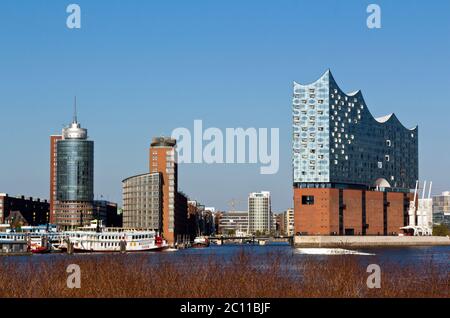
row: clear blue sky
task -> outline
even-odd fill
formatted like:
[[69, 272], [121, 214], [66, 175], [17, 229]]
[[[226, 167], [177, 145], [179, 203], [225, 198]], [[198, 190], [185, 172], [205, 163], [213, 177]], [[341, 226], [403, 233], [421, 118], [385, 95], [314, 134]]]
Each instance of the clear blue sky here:
[[[95, 143], [95, 194], [121, 203], [121, 179], [148, 170], [148, 147], [152, 136], [170, 133], [176, 127], [192, 128], [194, 119], [202, 119], [206, 127], [280, 127], [280, 169], [277, 175], [259, 175], [259, 165], [226, 165], [184, 164], [179, 167], [180, 188], [192, 198], [211, 206], [227, 209], [227, 202], [233, 198], [241, 200], [240, 208], [246, 209], [246, 198], [249, 192], [267, 190], [272, 192], [273, 210], [280, 211], [292, 206], [291, 171], [291, 105], [292, 81], [313, 82], [329, 67], [344, 91], [362, 90], [369, 108], [375, 116], [394, 112], [406, 126], [420, 125], [420, 179], [433, 180], [436, 193], [450, 188], [450, 79], [450, 1], [295, 1], [231, 0], [114, 1], [72, 0], [34, 1], [2, 0], [0, 4], [0, 192], [49, 198], [49, 135], [57, 133], [71, 120], [73, 95], [78, 95], [79, 119]], [[66, 5], [77, 2], [82, 8], [82, 30], [69, 30], [66, 26]], [[374, 2], [382, 8], [382, 29], [373, 31], [366, 27], [366, 6]]]

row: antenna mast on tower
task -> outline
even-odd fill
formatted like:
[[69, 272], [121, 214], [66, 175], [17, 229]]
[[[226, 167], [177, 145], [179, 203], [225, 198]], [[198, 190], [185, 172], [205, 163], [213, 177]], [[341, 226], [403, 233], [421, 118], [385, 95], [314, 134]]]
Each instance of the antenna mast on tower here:
[[74, 100], [74, 107], [73, 122], [76, 123], [77, 123], [77, 99], [75, 95]]

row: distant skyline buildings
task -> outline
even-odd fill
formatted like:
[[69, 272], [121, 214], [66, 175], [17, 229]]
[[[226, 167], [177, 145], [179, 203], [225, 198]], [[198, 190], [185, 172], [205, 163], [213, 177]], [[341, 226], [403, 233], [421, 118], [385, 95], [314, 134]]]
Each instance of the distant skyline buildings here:
[[271, 208], [271, 196], [270, 192], [266, 191], [259, 192], [254, 192], [249, 194], [248, 199], [248, 214], [249, 234], [263, 233], [268, 234], [273, 230], [273, 216]]
[[444, 225], [450, 226], [450, 191], [445, 191], [438, 195], [433, 196], [432, 200], [433, 212], [432, 210], [433, 218], [433, 223], [437, 225], [442, 224], [446, 224]]
[[36, 226], [49, 223], [50, 219], [49, 207], [50, 206], [47, 200], [41, 200], [40, 198], [36, 198], [21, 196], [10, 196], [5, 193], [0, 193], [0, 224], [9, 224], [13, 227], [18, 227], [26, 225]]
[[221, 235], [228, 235], [245, 236], [249, 234], [249, 215], [248, 211], [230, 211], [222, 213], [219, 220], [218, 226], [218, 230]]
[[[221, 210], [229, 209], [227, 203], [231, 198], [240, 199], [236, 209], [245, 210], [247, 194], [262, 186], [271, 192], [273, 208], [281, 212], [292, 205], [290, 93], [292, 81], [309, 82], [318, 78], [324, 69], [331, 68], [345, 91], [361, 87], [375, 118], [394, 111], [407, 127], [420, 124], [420, 178], [434, 181], [433, 193], [438, 194], [449, 189], [448, 155], [440, 151], [450, 147], [449, 111], [444, 102], [450, 100], [449, 79], [444, 70], [450, 69], [450, 42], [442, 40], [448, 38], [450, 1], [437, 1], [431, 6], [422, 0], [406, 7], [402, 2], [384, 1], [381, 5], [384, 13], [382, 30], [369, 30], [366, 25], [366, 6], [350, 1], [299, 1], [248, 3], [232, 1], [195, 5], [177, 0], [173, 2], [143, 2], [137, 7], [128, 1], [109, 8], [111, 14], [105, 15], [103, 3], [91, 1], [81, 6], [87, 15], [81, 30], [67, 30], [63, 8], [56, 1], [46, 4], [3, 1], [0, 22], [4, 47], [11, 48], [0, 52], [2, 64], [0, 95], [2, 124], [0, 130], [3, 139], [0, 164], [5, 170], [0, 179], [0, 190], [12, 194], [49, 198], [48, 137], [65, 124], [72, 111], [61, 106], [76, 93], [83, 102], [82, 123], [95, 139], [95, 194], [116, 202], [121, 202], [121, 182], [125, 177], [138, 174], [147, 162], [141, 148], [154, 135], [169, 135], [175, 127], [191, 127], [194, 119], [202, 119], [205, 127], [280, 127], [280, 169], [276, 175], [260, 175], [260, 165], [236, 164], [213, 166], [194, 164], [183, 165], [179, 187], [190, 190], [190, 195]], [[222, 180], [219, 192], [209, 185], [212, 180]], [[341, 50], [342, 38], [351, 39], [351, 46]], [[305, 43], [316, 49], [306, 51]], [[302, 41], [291, 41], [302, 34]], [[330, 30], [341, 36], [330, 36]], [[110, 17], [120, 17], [120, 23]]]

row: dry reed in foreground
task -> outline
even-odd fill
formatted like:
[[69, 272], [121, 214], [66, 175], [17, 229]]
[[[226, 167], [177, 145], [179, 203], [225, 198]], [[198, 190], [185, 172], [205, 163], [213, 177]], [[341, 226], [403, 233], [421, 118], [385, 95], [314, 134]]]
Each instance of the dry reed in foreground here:
[[[270, 297], [450, 297], [450, 276], [448, 267], [435, 264], [432, 260], [409, 266], [392, 263], [379, 263], [382, 270], [381, 289], [369, 289], [366, 284], [367, 276], [366, 269], [367, 265], [352, 256], [329, 257], [324, 260], [314, 259], [306, 257], [301, 260], [286, 255], [274, 254], [254, 255], [244, 252], [228, 258], [209, 256], [181, 255], [175, 259], [156, 254], [112, 255], [75, 255], [68, 257], [51, 256], [50, 258], [41, 257], [37, 260], [17, 262], [8, 257], [0, 257], [0, 297], [222, 297], [231, 298], [240, 297], [247, 298]], [[66, 284], [68, 275], [65, 270], [69, 264], [78, 264], [81, 269], [81, 289], [69, 289]]]

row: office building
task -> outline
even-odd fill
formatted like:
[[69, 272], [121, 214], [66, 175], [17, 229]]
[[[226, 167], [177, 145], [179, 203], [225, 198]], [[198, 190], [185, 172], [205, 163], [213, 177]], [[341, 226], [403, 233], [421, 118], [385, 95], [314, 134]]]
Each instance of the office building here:
[[152, 228], [159, 231], [169, 244], [174, 244], [178, 240], [184, 240], [188, 234], [188, 197], [178, 190], [178, 169], [176, 155], [176, 140], [166, 137], [158, 137], [152, 139], [149, 151], [149, 173], [137, 175], [127, 178], [122, 181], [123, 191], [123, 221], [125, 226], [130, 227]]
[[287, 210], [281, 213], [280, 216], [280, 234], [286, 236], [290, 236], [294, 235], [294, 209], [287, 209]]
[[433, 224], [438, 225], [444, 224], [450, 227], [450, 191], [442, 192], [442, 194], [440, 195], [433, 196], [432, 200], [433, 218]]
[[18, 227], [30, 225], [31, 226], [44, 225], [49, 223], [50, 219], [50, 207], [47, 200], [42, 200], [38, 198], [34, 199], [31, 197], [27, 198], [24, 196], [16, 197], [10, 196], [5, 193], [0, 193], [0, 224], [5, 223], [12, 225], [12, 227]]
[[231, 211], [227, 212], [224, 212], [220, 215], [218, 223], [218, 232], [223, 235], [247, 236], [248, 234], [249, 218], [248, 211]]
[[49, 198], [50, 202], [50, 223], [55, 223], [56, 213], [56, 206], [57, 202], [56, 200], [57, 178], [57, 148], [56, 146], [58, 141], [62, 139], [62, 135], [51, 135], [50, 138], [50, 194]]
[[123, 197], [123, 223], [125, 227], [145, 228], [152, 229], [161, 233], [162, 231], [162, 198], [161, 177], [160, 173], [146, 173], [127, 178], [122, 181]]
[[273, 220], [272, 219], [271, 203], [270, 192], [264, 191], [260, 192], [249, 193], [248, 201], [249, 227], [249, 234], [267, 234], [271, 233]]
[[334, 235], [397, 235], [402, 226], [407, 225], [409, 201], [412, 197], [411, 192], [418, 178], [418, 128], [406, 129], [394, 114], [377, 118], [373, 117], [368, 108], [360, 91], [346, 94], [337, 85], [329, 70], [322, 77], [312, 84], [304, 85], [293, 82], [293, 176], [295, 232], [301, 234]]
[[[161, 178], [162, 206], [162, 232], [165, 239], [171, 243], [175, 243], [177, 235], [182, 235], [186, 232], [185, 228], [187, 219], [187, 198], [183, 195], [178, 193], [178, 169], [175, 150], [176, 140], [168, 137], [157, 137], [152, 140], [149, 152], [149, 169], [150, 173], [159, 173]], [[176, 229], [176, 224], [179, 227]]]
[[[94, 141], [88, 140], [87, 129], [81, 128], [75, 112], [71, 125], [63, 129], [61, 139], [56, 137], [51, 139], [51, 161], [57, 159], [55, 168], [52, 161], [50, 172], [51, 176], [50, 189], [55, 223], [62, 229], [73, 229], [87, 224], [94, 219], [93, 205], [94, 193]], [[56, 190], [53, 181], [55, 176], [51, 174], [56, 171]], [[53, 152], [56, 143], [56, 158]], [[56, 193], [56, 198], [52, 195]]]
[[215, 229], [214, 208], [208, 207], [208, 208], [198, 202], [199, 201], [192, 200], [187, 201], [188, 207], [188, 231], [189, 235], [192, 240], [198, 236], [209, 236], [215, 234]]
[[103, 225], [107, 227], [122, 227], [123, 225], [122, 214], [119, 214], [118, 207], [117, 203], [112, 202], [105, 200], [94, 200], [93, 203], [94, 219], [101, 220]]

